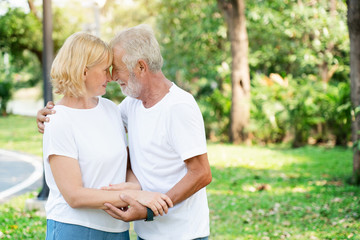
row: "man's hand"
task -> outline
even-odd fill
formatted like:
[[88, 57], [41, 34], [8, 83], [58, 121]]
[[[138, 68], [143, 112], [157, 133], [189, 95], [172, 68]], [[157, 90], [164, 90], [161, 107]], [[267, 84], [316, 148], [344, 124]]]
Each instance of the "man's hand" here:
[[109, 203], [108, 203], [103, 204], [109, 209], [105, 210], [108, 214], [117, 219], [127, 222], [138, 220], [146, 219], [147, 215], [147, 211], [146, 207], [145, 207], [132, 198], [126, 195], [122, 194], [121, 193], [120, 197], [122, 201], [126, 202], [129, 206], [128, 208], [125, 208], [125, 210], [121, 210]]
[[129, 195], [139, 202], [141, 204], [144, 206], [149, 207], [153, 212], [155, 216], [161, 215], [161, 216], [168, 213], [168, 209], [169, 207], [173, 207], [173, 204], [171, 200], [167, 195], [160, 193], [156, 192], [144, 191], [128, 191]]
[[37, 120], [36, 118], [38, 129], [38, 130], [40, 133], [44, 133], [45, 125], [44, 127], [44, 122], [48, 122], [49, 120], [50, 119], [46, 117], [47, 115], [55, 113], [55, 110], [51, 109], [54, 107], [54, 103], [51, 101], [49, 101], [46, 106], [42, 109], [38, 111], [37, 116]]

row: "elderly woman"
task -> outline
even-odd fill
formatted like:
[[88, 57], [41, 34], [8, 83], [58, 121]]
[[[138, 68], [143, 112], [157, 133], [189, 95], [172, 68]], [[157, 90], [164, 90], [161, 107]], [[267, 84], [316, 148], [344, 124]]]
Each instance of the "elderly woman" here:
[[[46, 205], [47, 223], [47, 234], [46, 239], [77, 239], [129, 239], [129, 224], [113, 218], [106, 213], [104, 203], [109, 202], [117, 207], [122, 208], [128, 206], [118, 196], [124, 192], [155, 211], [159, 204], [167, 211], [167, 207], [172, 205], [171, 201], [165, 194], [140, 191], [140, 187], [131, 170], [127, 170], [128, 156], [126, 146], [126, 137], [120, 113], [116, 105], [111, 101], [101, 97], [106, 91], [107, 83], [111, 81], [109, 69], [112, 61], [112, 52], [108, 45], [98, 38], [86, 33], [75, 33], [67, 39], [57, 55], [52, 65], [51, 76], [56, 92], [63, 95], [62, 99], [55, 105], [56, 114], [49, 116], [51, 120], [46, 125], [43, 141], [43, 152], [46, 181], [50, 189], [49, 197]], [[107, 186], [113, 183], [123, 183], [122, 191], [111, 191], [101, 190], [102, 186]], [[134, 182], [124, 183], [127, 179]]]

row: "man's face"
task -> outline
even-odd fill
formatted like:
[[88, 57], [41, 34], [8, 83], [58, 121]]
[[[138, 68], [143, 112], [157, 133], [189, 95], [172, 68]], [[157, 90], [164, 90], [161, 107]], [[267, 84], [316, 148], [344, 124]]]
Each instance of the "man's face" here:
[[138, 98], [140, 96], [141, 90], [141, 84], [139, 80], [136, 76], [134, 72], [128, 70], [125, 64], [122, 60], [123, 54], [124, 56], [124, 51], [120, 49], [116, 48], [113, 49], [114, 54], [113, 56], [113, 60], [112, 79], [118, 83], [124, 95], [129, 96], [134, 98]]

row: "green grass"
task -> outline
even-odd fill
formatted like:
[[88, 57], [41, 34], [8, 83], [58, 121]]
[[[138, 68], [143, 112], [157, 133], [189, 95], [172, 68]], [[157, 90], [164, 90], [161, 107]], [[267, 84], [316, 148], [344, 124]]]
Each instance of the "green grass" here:
[[213, 239], [360, 239], [360, 188], [347, 184], [346, 180], [350, 177], [352, 169], [352, 153], [350, 149], [336, 148], [307, 147], [296, 149], [233, 146], [229, 145], [209, 145], [209, 156], [212, 168], [213, 181], [208, 188], [209, 202], [211, 213], [211, 233]]
[[40, 215], [35, 211], [25, 211], [24, 207], [26, 199], [30, 199], [35, 197], [34, 193], [30, 193], [14, 198], [10, 201], [4, 204], [0, 205], [0, 239], [12, 239], [16, 240], [39, 239], [45, 239], [46, 223], [46, 218]]
[[42, 134], [38, 133], [37, 128], [36, 122], [35, 118], [31, 117], [27, 117], [14, 115], [11, 115], [7, 117], [0, 117], [0, 148], [19, 151], [28, 153], [33, 154], [38, 156], [42, 156]]
[[[337, 148], [309, 147], [294, 149], [282, 147], [250, 147], [219, 144], [208, 144], [208, 153], [213, 175], [213, 181], [207, 188], [211, 218], [211, 239], [221, 240], [244, 239], [350, 239], [360, 239], [360, 188], [346, 183], [352, 172], [352, 149]], [[34, 212], [26, 212], [23, 208], [27, 195], [12, 200], [6, 204], [0, 205], [0, 239], [44, 239], [45, 231], [45, 219]], [[35, 119], [16, 116], [12, 116], [5, 118], [0, 118], [0, 147], [35, 154], [41, 156], [41, 134], [37, 133]]]

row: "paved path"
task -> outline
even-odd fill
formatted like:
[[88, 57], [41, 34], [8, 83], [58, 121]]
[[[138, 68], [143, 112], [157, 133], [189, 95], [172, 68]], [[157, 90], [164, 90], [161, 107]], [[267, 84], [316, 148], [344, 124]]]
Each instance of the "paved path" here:
[[37, 191], [42, 185], [42, 179], [43, 169], [42, 162], [41, 158], [13, 151], [4, 150], [0, 149], [0, 203], [4, 202], [10, 198], [14, 196], [22, 194], [31, 191]]

